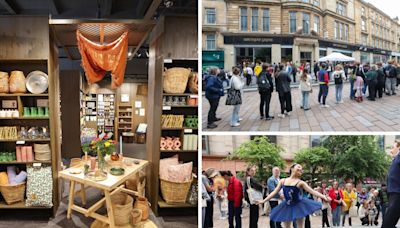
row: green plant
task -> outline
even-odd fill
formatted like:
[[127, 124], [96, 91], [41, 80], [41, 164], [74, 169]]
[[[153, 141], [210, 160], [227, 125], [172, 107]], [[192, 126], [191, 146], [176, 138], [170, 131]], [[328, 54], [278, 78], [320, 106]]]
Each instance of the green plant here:
[[234, 159], [238, 159], [246, 162], [248, 166], [256, 166], [257, 170], [255, 178], [259, 181], [264, 181], [271, 176], [272, 172], [272, 168], [276, 166], [283, 168], [284, 162], [280, 154], [284, 150], [279, 146], [268, 141], [270, 140], [266, 137], [260, 136], [251, 140], [240, 145], [227, 159], [233, 160]]

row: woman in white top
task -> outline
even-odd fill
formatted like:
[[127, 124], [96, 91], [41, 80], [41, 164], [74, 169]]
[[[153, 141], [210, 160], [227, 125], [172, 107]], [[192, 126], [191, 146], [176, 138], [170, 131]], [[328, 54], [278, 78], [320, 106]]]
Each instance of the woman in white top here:
[[335, 68], [335, 70], [333, 73], [334, 80], [335, 84], [336, 92], [336, 104], [343, 103], [342, 97], [343, 83], [346, 77], [342, 66], [341, 65], [337, 65]]
[[[242, 91], [244, 84], [240, 76], [240, 69], [237, 67], [233, 67], [232, 70], [232, 77], [230, 81], [230, 84], [231, 88], [241, 91], [240, 92], [243, 100], [243, 93]], [[239, 114], [240, 108], [240, 104], [233, 106], [233, 109], [231, 121], [231, 125], [232, 127], [236, 127], [240, 126], [240, 119]]]
[[300, 79], [300, 88], [302, 95], [302, 99], [300, 108], [305, 110], [310, 110], [309, 100], [309, 96], [312, 91], [311, 83], [311, 79], [310, 75], [308, 75], [306, 71], [303, 71], [301, 76]]

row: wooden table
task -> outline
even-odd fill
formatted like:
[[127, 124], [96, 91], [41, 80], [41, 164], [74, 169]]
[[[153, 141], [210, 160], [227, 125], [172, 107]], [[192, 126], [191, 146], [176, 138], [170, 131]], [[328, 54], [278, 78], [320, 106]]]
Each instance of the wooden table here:
[[[70, 219], [71, 217], [72, 210], [76, 211], [83, 214], [87, 217], [91, 217], [109, 225], [110, 228], [116, 227], [115, 225], [114, 214], [111, 202], [110, 196], [120, 191], [130, 194], [134, 195], [138, 195], [138, 193], [134, 191], [125, 188], [125, 182], [131, 178], [150, 163], [148, 161], [137, 159], [133, 159], [140, 162], [139, 164], [133, 164], [129, 166], [124, 165], [125, 171], [124, 175], [119, 176], [115, 176], [108, 173], [106, 180], [96, 182], [91, 180], [84, 177], [84, 173], [76, 174], [71, 174], [70, 171], [71, 168], [58, 172], [60, 177], [70, 181], [69, 201], [68, 203], [67, 218]], [[105, 196], [89, 208], [85, 208], [78, 206], [74, 204], [75, 193], [75, 186], [77, 183], [81, 185], [82, 200], [84, 204], [86, 200], [85, 187], [93, 187], [102, 190]], [[105, 202], [108, 216], [101, 215], [95, 212], [104, 205]], [[123, 158], [126, 159], [131, 159], [133, 158]], [[75, 165], [73, 168], [77, 168]], [[81, 168], [83, 169], [83, 165]]]

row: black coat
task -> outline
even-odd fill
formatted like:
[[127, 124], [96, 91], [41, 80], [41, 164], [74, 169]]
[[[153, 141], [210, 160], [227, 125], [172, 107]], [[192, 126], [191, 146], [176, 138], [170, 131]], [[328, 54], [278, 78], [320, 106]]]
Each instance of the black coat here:
[[[260, 192], [264, 191], [263, 190], [263, 186], [256, 181], [252, 176], [250, 179], [250, 184], [252, 188]], [[248, 187], [247, 182], [247, 177], [246, 177], [244, 185], [244, 197], [247, 202], [250, 203], [247, 191]]]
[[290, 92], [290, 85], [291, 79], [286, 71], [281, 71], [277, 76], [275, 79], [276, 87], [276, 91], [280, 94], [281, 94], [285, 93]]

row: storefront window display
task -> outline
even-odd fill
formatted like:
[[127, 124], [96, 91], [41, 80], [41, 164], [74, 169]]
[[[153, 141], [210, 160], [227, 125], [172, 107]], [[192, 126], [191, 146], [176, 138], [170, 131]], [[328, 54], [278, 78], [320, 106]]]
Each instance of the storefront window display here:
[[271, 59], [272, 57], [271, 52], [271, 48], [254, 48], [255, 58], [255, 60], [259, 60], [266, 63], [271, 63]]
[[293, 56], [292, 49], [293, 48], [282, 48], [281, 51], [281, 62], [291, 61]]
[[[370, 61], [369, 54], [370, 53], [366, 53], [362, 52], [360, 56], [361, 63], [364, 64]], [[375, 59], [374, 57], [374, 61], [375, 63]]]

